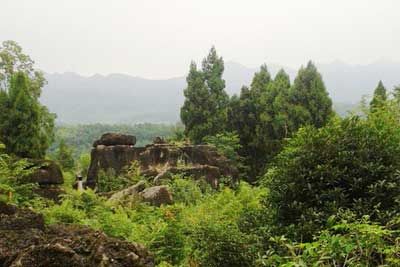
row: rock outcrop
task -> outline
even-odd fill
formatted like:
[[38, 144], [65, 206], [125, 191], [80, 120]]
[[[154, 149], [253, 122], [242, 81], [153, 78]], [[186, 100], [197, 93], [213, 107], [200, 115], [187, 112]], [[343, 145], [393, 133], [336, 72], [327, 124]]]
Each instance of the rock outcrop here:
[[104, 233], [86, 227], [70, 225], [69, 226], [61, 225], [46, 227], [42, 216], [26, 209], [19, 209], [13, 206], [2, 203], [0, 203], [0, 266], [9, 267], [13, 267], [17, 266], [22, 267], [84, 267], [99, 266], [122, 267], [151, 267], [155, 266], [153, 256], [141, 245], [124, 241], [106, 236]]
[[[161, 138], [155, 138], [154, 143], [143, 147], [135, 147], [129, 142], [125, 144], [113, 142], [108, 142], [114, 145], [103, 145], [106, 143], [99, 140], [94, 142], [94, 146], [91, 152], [91, 162], [88, 173], [87, 181], [87, 185], [91, 187], [95, 187], [100, 170], [112, 169], [117, 175], [124, 171], [124, 169], [131, 165], [133, 161], [137, 161], [139, 165], [141, 173], [145, 176], [152, 177], [156, 177], [163, 173], [167, 173], [174, 174], [181, 173], [185, 176], [193, 176], [197, 179], [204, 177], [213, 187], [217, 187], [221, 176], [230, 177], [235, 180], [238, 176], [238, 170], [227, 158], [218, 153], [215, 147], [207, 145], [177, 145], [165, 143]], [[119, 140], [125, 140], [122, 136]]]
[[167, 186], [154, 186], [145, 189], [141, 192], [140, 193], [140, 197], [141, 195], [143, 201], [149, 203], [154, 206], [160, 206], [163, 204], [172, 204], [173, 202], [172, 195], [169, 190]]
[[60, 168], [54, 161], [46, 160], [30, 160], [31, 164], [32, 167], [36, 168], [34, 172], [28, 177], [29, 182], [37, 183], [42, 186], [51, 185], [58, 185], [63, 184], [64, 181], [61, 169]]
[[131, 135], [127, 135], [115, 133], [107, 133], [102, 135], [100, 139], [95, 141], [93, 145], [95, 147], [99, 145], [111, 146], [118, 145], [129, 145], [134, 146], [136, 143], [136, 137]]
[[34, 169], [33, 173], [26, 177], [26, 182], [37, 183], [39, 186], [39, 188], [35, 189], [35, 193], [41, 196], [55, 201], [59, 201], [59, 196], [65, 192], [59, 187], [64, 183], [63, 175], [60, 166], [53, 161], [49, 160], [30, 160], [31, 168], [35, 168]]
[[110, 202], [116, 202], [125, 204], [134, 202], [139, 200], [140, 201], [146, 202], [154, 206], [160, 206], [163, 204], [167, 205], [173, 203], [173, 198], [171, 193], [167, 186], [154, 186], [146, 188], [145, 181], [141, 181], [136, 184], [115, 193], [110, 196], [109, 199]]

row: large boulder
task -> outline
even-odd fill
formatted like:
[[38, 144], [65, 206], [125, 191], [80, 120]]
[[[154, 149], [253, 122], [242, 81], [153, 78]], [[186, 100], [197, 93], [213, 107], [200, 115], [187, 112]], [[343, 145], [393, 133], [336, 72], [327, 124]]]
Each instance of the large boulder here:
[[115, 133], [107, 133], [102, 135], [100, 139], [95, 141], [93, 145], [93, 147], [95, 147], [99, 145], [109, 146], [122, 145], [134, 146], [136, 143], [136, 137], [132, 135], [128, 135]]
[[37, 183], [40, 185], [58, 185], [63, 184], [64, 181], [63, 176], [61, 169], [59, 165], [53, 161], [49, 160], [30, 160], [31, 166], [34, 170], [32, 174], [28, 176], [28, 181], [33, 183]]
[[[141, 245], [109, 237], [99, 231], [95, 231], [87, 227], [71, 225], [57, 225], [45, 227], [41, 215], [36, 214], [29, 210], [23, 209], [19, 209], [13, 206], [2, 203], [0, 203], [0, 266], [9, 267], [56, 267], [82, 266], [86, 267], [97, 266], [124, 267], [151, 267], [155, 266], [153, 256]], [[9, 221], [15, 222], [17, 226], [11, 227]]]
[[154, 206], [160, 206], [163, 204], [172, 204], [173, 202], [172, 195], [169, 190], [167, 186], [155, 186], [144, 189], [142, 192], [138, 193], [142, 198], [144, 202], [147, 202]]
[[137, 201], [141, 201], [146, 202], [154, 206], [160, 206], [163, 204], [167, 205], [168, 204], [172, 204], [173, 202], [172, 194], [171, 193], [167, 186], [155, 186], [147, 188], [144, 181], [141, 181], [134, 185], [112, 194], [109, 198], [109, 201], [113, 203], [121, 203], [127, 205], [133, 203]]

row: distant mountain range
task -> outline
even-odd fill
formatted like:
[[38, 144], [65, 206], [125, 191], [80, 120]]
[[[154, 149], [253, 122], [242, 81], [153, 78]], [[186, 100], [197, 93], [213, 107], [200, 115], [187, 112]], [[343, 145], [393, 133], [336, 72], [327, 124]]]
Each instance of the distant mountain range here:
[[[48, 106], [51, 111], [56, 113], [58, 117], [57, 122], [70, 124], [83, 123], [137, 123], [142, 122], [165, 123], [176, 123], [179, 119], [179, 111], [183, 101], [183, 90], [186, 85], [185, 76], [162, 80], [154, 80], [120, 74], [96, 75], [89, 77], [84, 77], [74, 73], [67, 72], [60, 74], [45, 74], [48, 84], [44, 87], [41, 99], [42, 103]], [[335, 62], [328, 64], [317, 64], [318, 69], [322, 75], [329, 93], [332, 98], [339, 113], [343, 113], [358, 103], [363, 95], [371, 95], [379, 80], [383, 81], [386, 87], [390, 90], [396, 85], [400, 85], [400, 63], [385, 61], [379, 61], [368, 65], [351, 65], [341, 62]], [[239, 93], [242, 86], [249, 84], [257, 68], [250, 68], [234, 62], [226, 62], [224, 76], [226, 83], [226, 89], [229, 94]], [[293, 80], [298, 70], [283, 67]], [[270, 72], [274, 75], [282, 66], [268, 65]]]

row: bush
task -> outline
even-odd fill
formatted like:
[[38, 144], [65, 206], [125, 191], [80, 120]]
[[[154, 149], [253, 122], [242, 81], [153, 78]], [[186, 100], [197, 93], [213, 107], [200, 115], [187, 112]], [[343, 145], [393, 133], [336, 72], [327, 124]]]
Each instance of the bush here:
[[358, 221], [350, 222], [343, 220], [328, 229], [324, 230], [315, 238], [314, 242], [308, 243], [292, 243], [283, 237], [270, 238], [271, 247], [262, 258], [258, 261], [258, 265], [265, 266], [399, 266], [400, 260], [398, 253], [400, 249], [398, 242], [398, 232], [386, 228], [370, 222], [366, 216]]
[[360, 217], [365, 214], [369, 214], [372, 220], [386, 222], [398, 212], [398, 202], [400, 194], [400, 126], [397, 114], [384, 109], [369, 115], [366, 120], [356, 116], [341, 120], [336, 119], [324, 128], [318, 129], [308, 127], [302, 128], [277, 157], [273, 168], [268, 171], [264, 181], [270, 192], [265, 202], [268, 210], [274, 210], [274, 222], [279, 234], [285, 234], [298, 240], [311, 240], [313, 234], [324, 226], [327, 219], [341, 208], [348, 209], [356, 213]]
[[235, 224], [222, 222], [218, 223], [213, 222], [208, 224], [199, 225], [193, 229], [192, 237], [193, 253], [192, 257], [200, 266], [209, 267], [213, 267], [217, 266], [224, 267], [239, 267], [254, 266], [255, 255], [252, 255], [252, 250], [250, 245], [250, 241], [246, 235], [241, 232]]

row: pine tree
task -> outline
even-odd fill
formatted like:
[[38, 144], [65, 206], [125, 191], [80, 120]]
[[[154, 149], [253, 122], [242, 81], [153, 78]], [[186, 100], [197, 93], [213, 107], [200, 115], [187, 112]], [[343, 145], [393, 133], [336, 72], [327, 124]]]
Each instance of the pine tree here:
[[265, 64], [263, 65], [253, 78], [250, 89], [246, 87], [242, 87], [240, 97], [233, 97], [231, 100], [230, 106], [228, 114], [229, 127], [231, 131], [235, 131], [239, 135], [240, 139], [241, 148], [239, 152], [244, 159], [245, 163], [248, 167], [247, 175], [249, 180], [253, 181], [263, 168], [268, 154], [265, 142], [269, 138], [265, 136], [269, 126], [268, 121], [270, 120], [267, 113], [267, 109], [262, 100], [267, 92], [268, 86], [271, 81], [269, 72]]
[[332, 107], [332, 102], [328, 94], [321, 76], [314, 64], [310, 61], [305, 68], [301, 67], [294, 81], [294, 83], [289, 93], [290, 100], [293, 106], [291, 111], [293, 119], [294, 119], [291, 131], [294, 132], [301, 126], [309, 124], [317, 127], [321, 127], [326, 124], [326, 123], [333, 114]]
[[0, 139], [6, 146], [7, 152], [21, 157], [36, 158], [44, 158], [47, 149], [53, 140], [54, 115], [50, 114], [46, 108], [40, 104], [35, 96], [30, 93], [30, 80], [26, 74], [22, 72], [17, 72], [11, 76], [8, 90], [1, 93], [0, 101], [1, 108], [3, 112], [0, 115]]
[[187, 87], [184, 91], [185, 101], [180, 113], [182, 122], [185, 126], [185, 135], [191, 139], [195, 143], [200, 143], [205, 136], [209, 135], [209, 130], [208, 121], [211, 115], [210, 111], [208, 108], [211, 104], [210, 93], [207, 88], [205, 82], [203, 75], [200, 70], [198, 72], [196, 65], [193, 61], [190, 66], [190, 70], [186, 80], [187, 80]]
[[387, 99], [387, 91], [382, 82], [380, 80], [374, 92], [374, 94], [373, 98], [370, 103], [370, 109], [373, 110], [378, 108], [382, 106]]
[[202, 62], [202, 70], [198, 70], [194, 62], [191, 63], [190, 70], [187, 79], [187, 87], [184, 91], [185, 101], [181, 111], [181, 119], [185, 127], [185, 134], [195, 143], [201, 143], [206, 136], [213, 136], [226, 130], [227, 120], [227, 110], [229, 103], [229, 98], [225, 90], [225, 82], [222, 78], [224, 67], [224, 63], [222, 58], [218, 56], [214, 47], [212, 47], [209, 54]]
[[218, 56], [215, 47], [212, 47], [207, 57], [203, 60], [202, 65], [202, 70], [205, 81], [209, 91], [212, 104], [208, 107], [204, 107], [210, 109], [212, 116], [210, 116], [208, 121], [209, 125], [209, 137], [225, 131], [227, 123], [227, 110], [229, 102], [229, 97], [225, 90], [225, 82], [222, 77], [224, 70], [224, 62], [222, 58]]

